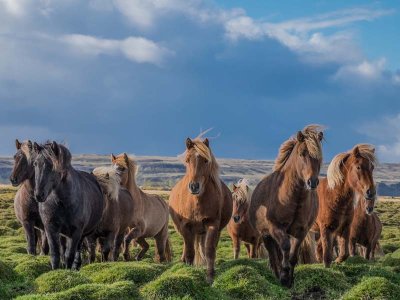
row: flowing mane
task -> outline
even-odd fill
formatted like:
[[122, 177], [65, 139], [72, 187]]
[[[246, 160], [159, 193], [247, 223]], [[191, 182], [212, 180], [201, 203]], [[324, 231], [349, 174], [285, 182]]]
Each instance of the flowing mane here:
[[24, 141], [19, 145], [21, 145], [20, 148], [21, 152], [25, 155], [28, 160], [29, 161], [31, 157], [32, 143], [30, 140], [26, 140], [28, 141]]
[[236, 188], [232, 194], [234, 200], [238, 202], [239, 203], [243, 204], [251, 201], [252, 191], [250, 187], [249, 188], [249, 183], [247, 179], [243, 178], [244, 179], [240, 179], [235, 185]]
[[125, 152], [123, 155], [119, 155], [116, 157], [115, 164], [116, 164], [125, 168], [128, 170], [129, 186], [133, 185], [134, 188], [138, 188], [136, 182], [136, 176], [138, 169], [138, 167], [136, 163], [133, 158], [134, 157], [128, 156]]
[[100, 185], [103, 191], [104, 192], [108, 195], [111, 200], [118, 200], [119, 191], [120, 183], [120, 177], [116, 169], [112, 167], [98, 167], [93, 170], [93, 174], [96, 178]]
[[[41, 149], [41, 153], [48, 159], [52, 161], [53, 165], [53, 169], [60, 172], [64, 172], [68, 170], [72, 165], [71, 164], [72, 156], [70, 152], [64, 145], [54, 143], [46, 142]], [[56, 145], [58, 150], [58, 154], [54, 153], [53, 145]]]
[[336, 186], [342, 184], [344, 179], [344, 174], [343, 176], [342, 168], [345, 162], [352, 154], [355, 149], [358, 149], [359, 155], [370, 162], [375, 167], [377, 163], [377, 159], [375, 153], [375, 149], [373, 145], [367, 144], [357, 144], [351, 150], [339, 154], [334, 157], [328, 167], [327, 174], [327, 179], [329, 188], [332, 189]]
[[[305, 143], [310, 156], [314, 158], [322, 161], [322, 147], [320, 139], [320, 134], [324, 129], [322, 125], [312, 124], [314, 125], [309, 125], [304, 128], [301, 132], [303, 134]], [[296, 137], [291, 137], [281, 145], [277, 158], [276, 158], [273, 170], [278, 171], [282, 170], [289, 158], [292, 152], [295, 147], [299, 142]]]

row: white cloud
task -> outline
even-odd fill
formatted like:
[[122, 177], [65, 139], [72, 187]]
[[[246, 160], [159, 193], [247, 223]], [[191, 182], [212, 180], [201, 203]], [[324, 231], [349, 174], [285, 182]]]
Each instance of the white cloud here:
[[352, 65], [346, 65], [341, 67], [334, 76], [334, 79], [340, 80], [357, 79], [357, 78], [373, 80], [380, 79], [382, 76], [385, 69], [386, 59], [382, 58], [375, 61], [369, 61], [365, 60], [359, 63]]
[[378, 144], [376, 148], [379, 157], [381, 161], [388, 162], [400, 162], [400, 113], [394, 116], [387, 116], [377, 121], [369, 122], [361, 127], [358, 131], [363, 134], [372, 138], [377, 141]]
[[26, 7], [28, 4], [29, 0], [0, 0], [0, 6], [4, 6], [3, 7], [7, 13], [13, 16], [17, 17], [21, 17], [25, 15], [26, 11]]
[[101, 54], [114, 55], [122, 54], [129, 60], [140, 63], [150, 63], [161, 66], [166, 57], [174, 53], [166, 48], [165, 48], [150, 40], [140, 37], [129, 37], [123, 40], [104, 39], [86, 35], [73, 34], [71, 35], [66, 35], [61, 38], [62, 41], [70, 46], [75, 52], [87, 55], [92, 55], [96, 56]]

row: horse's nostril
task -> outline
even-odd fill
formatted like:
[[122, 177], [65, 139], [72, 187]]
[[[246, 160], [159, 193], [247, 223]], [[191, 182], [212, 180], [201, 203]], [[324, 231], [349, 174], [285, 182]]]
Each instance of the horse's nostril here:
[[235, 223], [236, 221], [236, 223], [239, 222], [240, 218], [240, 217], [241, 216], [237, 215], [233, 217]]

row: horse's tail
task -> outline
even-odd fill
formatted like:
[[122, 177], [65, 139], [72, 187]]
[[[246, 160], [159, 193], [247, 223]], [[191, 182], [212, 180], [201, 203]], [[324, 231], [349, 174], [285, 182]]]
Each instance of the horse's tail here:
[[304, 264], [312, 264], [317, 262], [316, 253], [316, 248], [315, 235], [313, 232], [309, 231], [302, 243], [300, 247], [299, 256], [299, 263]]
[[282, 255], [278, 244], [277, 243], [271, 236], [268, 235], [263, 237], [264, 242], [266, 249], [267, 249], [270, 263], [270, 266], [276, 277], [279, 278], [279, 275], [281, 267]]
[[167, 262], [171, 262], [172, 260], [173, 253], [172, 251], [172, 247], [169, 237], [168, 237], [166, 241], [165, 250], [165, 257]]
[[205, 254], [204, 251], [205, 235], [200, 235], [196, 234], [194, 243], [195, 249], [194, 265], [197, 266], [201, 266], [206, 264]]
[[267, 259], [268, 257], [268, 253], [266, 248], [265, 247], [264, 243], [260, 243], [257, 250], [257, 258]]

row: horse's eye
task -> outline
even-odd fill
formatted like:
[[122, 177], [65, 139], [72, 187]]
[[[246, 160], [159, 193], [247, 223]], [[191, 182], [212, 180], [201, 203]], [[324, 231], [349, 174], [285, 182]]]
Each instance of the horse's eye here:
[[125, 167], [119, 166], [118, 169], [119, 171], [123, 172], [127, 169]]
[[357, 166], [357, 170], [360, 170], [362, 168], [359, 166]]
[[39, 164], [35, 161], [33, 164], [35, 167]]

